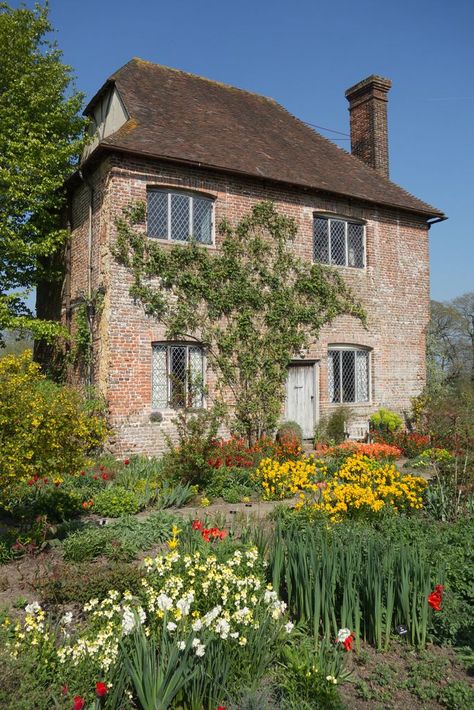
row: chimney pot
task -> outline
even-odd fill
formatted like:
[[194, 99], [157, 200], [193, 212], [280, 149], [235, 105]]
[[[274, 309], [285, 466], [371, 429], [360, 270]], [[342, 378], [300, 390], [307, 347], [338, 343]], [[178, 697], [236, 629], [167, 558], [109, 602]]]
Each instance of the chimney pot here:
[[382, 175], [388, 178], [389, 174], [387, 120], [387, 95], [392, 85], [389, 79], [375, 75], [371, 75], [348, 89], [345, 94], [349, 104], [351, 144], [351, 152]]

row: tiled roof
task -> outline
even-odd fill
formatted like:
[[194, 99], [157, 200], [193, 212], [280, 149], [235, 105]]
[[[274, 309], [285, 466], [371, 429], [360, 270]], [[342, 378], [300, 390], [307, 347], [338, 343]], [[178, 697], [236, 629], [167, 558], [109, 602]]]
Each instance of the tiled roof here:
[[443, 217], [442, 212], [413, 196], [316, 132], [272, 99], [181, 71], [134, 58], [111, 76], [102, 89], [90, 103], [87, 112], [104, 88], [115, 84], [130, 118], [119, 130], [101, 141], [101, 145], [152, 157], [175, 160], [352, 197], [378, 204], [398, 207], [432, 217]]

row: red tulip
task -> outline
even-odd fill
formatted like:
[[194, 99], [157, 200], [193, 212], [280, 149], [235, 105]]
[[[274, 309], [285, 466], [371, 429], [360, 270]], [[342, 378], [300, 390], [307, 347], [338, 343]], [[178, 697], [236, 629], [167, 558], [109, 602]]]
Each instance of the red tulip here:
[[107, 693], [108, 689], [106, 684], [103, 682], [97, 682], [96, 685], [96, 695], [100, 698], [104, 697]]
[[75, 696], [73, 699], [73, 710], [82, 710], [85, 706], [85, 699], [80, 696]]

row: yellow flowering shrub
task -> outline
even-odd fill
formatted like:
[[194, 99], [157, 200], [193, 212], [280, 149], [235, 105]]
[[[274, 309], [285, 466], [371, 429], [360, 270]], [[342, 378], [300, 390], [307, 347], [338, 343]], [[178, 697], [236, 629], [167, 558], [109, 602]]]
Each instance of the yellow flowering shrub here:
[[18, 484], [29, 480], [36, 474], [54, 479], [77, 471], [85, 465], [87, 452], [102, 443], [106, 434], [105, 420], [85, 401], [79, 392], [68, 387], [58, 385], [46, 379], [37, 363], [33, 362], [31, 352], [26, 351], [19, 356], [11, 355], [0, 358], [0, 503], [7, 506], [9, 497], [14, 495]]
[[283, 462], [269, 458], [262, 459], [253, 477], [263, 488], [263, 500], [275, 500], [291, 497], [300, 491], [310, 491], [314, 492], [318, 490], [318, 480], [324, 477], [327, 472], [326, 466], [322, 460], [316, 460], [312, 456]]
[[377, 514], [384, 509], [390, 508], [397, 512], [422, 508], [422, 495], [427, 485], [426, 479], [409, 475], [402, 475], [395, 465], [391, 464], [384, 465], [363, 455], [355, 455], [347, 459], [333, 480], [329, 480], [319, 493], [319, 500], [311, 505], [313, 510], [327, 513], [333, 522], [339, 521], [346, 516], [367, 515]]

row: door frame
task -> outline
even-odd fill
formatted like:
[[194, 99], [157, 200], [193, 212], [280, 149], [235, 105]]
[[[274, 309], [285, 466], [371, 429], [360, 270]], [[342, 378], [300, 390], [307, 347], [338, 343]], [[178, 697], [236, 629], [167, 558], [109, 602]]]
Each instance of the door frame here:
[[[312, 373], [314, 390], [313, 407], [313, 413], [314, 427], [318, 426], [320, 419], [320, 360], [314, 359], [293, 359], [288, 366], [288, 370], [293, 367], [303, 366], [312, 367]], [[288, 412], [287, 408], [288, 404], [288, 377], [285, 386], [285, 419], [288, 419]]]

